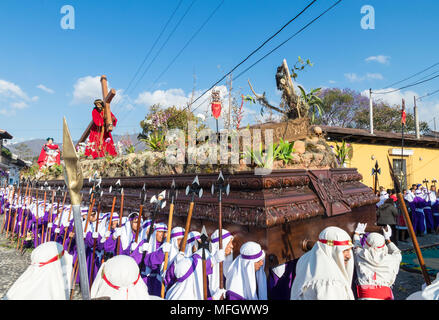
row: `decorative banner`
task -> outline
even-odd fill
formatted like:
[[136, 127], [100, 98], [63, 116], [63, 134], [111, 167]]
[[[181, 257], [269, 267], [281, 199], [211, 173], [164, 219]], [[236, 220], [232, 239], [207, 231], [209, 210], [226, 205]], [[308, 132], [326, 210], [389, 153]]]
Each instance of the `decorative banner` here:
[[220, 117], [221, 111], [221, 106], [220, 91], [218, 90], [212, 90], [212, 103], [211, 105], [212, 113], [215, 119], [217, 119]]
[[212, 102], [211, 106], [212, 112], [213, 115], [215, 119], [218, 119], [220, 117], [221, 111], [221, 102]]

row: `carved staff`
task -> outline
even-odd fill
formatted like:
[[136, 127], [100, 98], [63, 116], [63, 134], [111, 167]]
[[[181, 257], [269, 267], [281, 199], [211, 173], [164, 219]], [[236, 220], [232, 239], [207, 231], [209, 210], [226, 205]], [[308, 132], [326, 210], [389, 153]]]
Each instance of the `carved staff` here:
[[425, 266], [424, 260], [418, 243], [417, 238], [412, 225], [411, 220], [406, 207], [404, 199], [401, 193], [401, 190], [399, 182], [394, 173], [389, 157], [388, 156], [388, 161], [390, 173], [392, 178], [399, 202], [399, 206], [404, 215], [405, 221], [408, 228], [409, 233], [412, 240], [413, 244], [422, 272], [425, 282], [427, 286], [431, 284], [431, 281]]
[[[31, 217], [31, 212], [26, 213], [26, 217], [24, 223], [21, 240], [20, 251], [22, 253], [25, 240], [26, 240], [28, 231], [28, 220], [30, 215]], [[32, 189], [34, 189], [35, 183], [34, 179], [33, 181], [30, 181], [30, 189], [29, 193], [28, 204], [29, 208], [32, 206], [33, 202], [32, 193]], [[19, 246], [19, 242], [17, 242], [17, 250]], [[29, 205], [29, 201], [30, 199], [31, 203]]]
[[[170, 205], [168, 219], [168, 225], [167, 229], [166, 242], [170, 243], [173, 216], [174, 208], [174, 202], [177, 197], [177, 192], [176, 188], [175, 179], [173, 179], [171, 186], [170, 192], [168, 193], [171, 200]], [[163, 267], [163, 273], [166, 274], [167, 267], [169, 258], [169, 252], [166, 252], [165, 255]], [[161, 293], [161, 297], [164, 298], [165, 292], [165, 287], [163, 279], [162, 278]]]
[[60, 214], [59, 203], [58, 201], [58, 212], [57, 227], [55, 230], [55, 242], [57, 238], [60, 231], [60, 229], [62, 221], [62, 217], [64, 212], [64, 208], [67, 194], [65, 187], [65, 184], [62, 189], [63, 199], [63, 201], [61, 207], [61, 212]]
[[21, 193], [24, 183], [23, 181], [20, 185], [19, 195], [17, 199], [17, 203], [16, 208], [14, 215], [14, 217], [11, 223], [12, 224], [11, 229], [11, 236], [13, 240], [13, 238], [15, 234], [15, 230], [17, 217], [19, 209], [23, 208], [22, 207], [23, 201], [24, 196]]
[[26, 179], [26, 183], [27, 183], [25, 191], [24, 202], [24, 207], [22, 207], [21, 218], [20, 222], [18, 224], [17, 241], [17, 245], [16, 249], [18, 249], [20, 240], [21, 238], [23, 225], [24, 221], [24, 217], [26, 213], [27, 204], [28, 200], [28, 194], [30, 191], [29, 187], [30, 181], [30, 179]]
[[47, 239], [51, 236], [50, 235], [52, 227], [52, 220], [54, 205], [55, 204], [54, 201], [57, 191], [58, 190], [53, 190], [52, 193], [51, 205], [48, 222], [47, 228], [47, 232], [46, 233], [44, 238], [43, 236], [44, 242], [51, 241]]
[[47, 190], [50, 190], [50, 186], [48, 186], [47, 180], [44, 185], [44, 190], [45, 190], [44, 194], [43, 209], [42, 225], [41, 240], [40, 244], [43, 243], [44, 229], [44, 218], [46, 211], [46, 198]]
[[[65, 226], [64, 232], [63, 243], [63, 247], [64, 247], [67, 235], [67, 231], [68, 231], [69, 224], [67, 224], [67, 226]], [[72, 205], [70, 205], [68, 218], [67, 222], [69, 223], [70, 221], [71, 214], [72, 210]]]
[[147, 196], [146, 185], [144, 184], [140, 194], [141, 203], [139, 209], [138, 219], [137, 224], [137, 228], [135, 238], [135, 243], [139, 242], [138, 241], [138, 237], [141, 226], [141, 222], [144, 204], [146, 203]]
[[[154, 194], [150, 200], [150, 204], [154, 204], [154, 208], [151, 218], [150, 216], [151, 222], [146, 239], [146, 243], [150, 243], [149, 242], [154, 230], [154, 226], [158, 211], [164, 208], [166, 204], [166, 199], [165, 201], [166, 193], [166, 189], [156, 196]], [[146, 249], [144, 252], [143, 250], [141, 262], [139, 266], [139, 270], [140, 268], [141, 272], [144, 266], [144, 261], [147, 251], [146, 253]], [[151, 248], [151, 250], [155, 249], [156, 248]]]
[[[9, 221], [12, 215], [11, 213], [8, 220], [8, 228], [6, 234], [6, 238], [8, 238], [8, 235], [9, 231], [13, 232], [13, 227], [15, 219], [16, 219], [18, 208], [19, 198], [20, 200], [21, 194], [22, 186], [19, 186], [18, 189], [18, 195], [15, 202], [16, 202], [15, 208], [14, 219], [13, 217], [12, 221]], [[10, 228], [10, 226], [12, 223], [12, 228]]]
[[205, 250], [209, 251], [209, 245], [208, 236], [204, 224], [203, 226], [200, 237], [201, 243], [200, 242], [200, 247], [202, 250], [202, 266], [203, 286], [203, 296], [204, 300], [207, 300], [208, 296], [207, 276], [206, 267], [206, 255]]
[[38, 194], [39, 188], [39, 183], [37, 180], [36, 185], [36, 207], [35, 224], [34, 243], [34, 245], [35, 249], [38, 245], [38, 234], [39, 236], [38, 230], [39, 214], [38, 216], [39, 210], [39, 198]]
[[[222, 195], [223, 191], [228, 196], [230, 192], [230, 184], [224, 185], [225, 180], [222, 174], [222, 171], [220, 171], [216, 184], [216, 189], [218, 190], [219, 212], [218, 218], [219, 238], [219, 250], [223, 249], [222, 228]], [[219, 288], [224, 290], [223, 263], [224, 262], [220, 262], [219, 265]], [[215, 192], [215, 185], [212, 184], [212, 188], [211, 190], [213, 195]]]
[[[98, 232], [99, 222], [99, 218], [101, 211], [101, 200], [103, 192], [103, 191], [100, 190], [100, 186], [99, 184], [96, 188], [95, 193], [95, 198], [97, 198], [98, 202], [98, 206], [96, 214], [97, 215], [96, 222], [96, 227], [95, 232]], [[94, 238], [93, 243], [92, 261], [91, 265], [90, 278], [90, 290], [93, 280], [94, 266], [96, 254], [97, 238]]]
[[187, 195], [191, 194], [191, 200], [187, 217], [184, 236], [180, 246], [180, 252], [185, 252], [187, 241], [188, 234], [190, 229], [192, 214], [194, 206], [194, 201], [196, 193], [201, 199], [203, 193], [203, 189], [199, 186], [198, 176], [196, 176], [191, 186], [188, 185], [186, 189], [186, 195]]
[[[119, 222], [118, 227], [120, 228], [122, 224], [123, 211], [124, 203], [124, 195], [123, 188], [120, 189], [121, 197], [121, 202], [120, 209]], [[118, 236], [117, 241], [117, 246], [116, 250], [118, 256], [120, 252], [120, 236]], [[120, 185], [120, 181], [119, 179], [119, 183]]]
[[378, 187], [378, 174], [381, 174], [381, 170], [378, 165], [378, 161], [377, 160], [375, 166], [372, 170], [372, 175], [374, 178], [374, 193], [375, 195]]
[[25, 202], [25, 209], [23, 210], [21, 222], [19, 226], [19, 230], [18, 235], [16, 250], [18, 250], [20, 246], [20, 243], [23, 243], [25, 238], [27, 234], [27, 230], [28, 211], [30, 206], [29, 202], [31, 198], [31, 195], [32, 183], [28, 177], [28, 182], [30, 186], [28, 192]]
[[[109, 194], [114, 194], [113, 199], [112, 206], [110, 214], [110, 216], [108, 224], [108, 229], [107, 227], [108, 232], [110, 232], [112, 227], [112, 223], [114, 210], [117, 197], [117, 194], [123, 192], [123, 189], [121, 188], [120, 179], [116, 182], [115, 187], [114, 189], [111, 185], [109, 189]], [[107, 252], [104, 252], [104, 254], [102, 258], [102, 264], [105, 261], [108, 254]]]
[[65, 117], [63, 120], [63, 154], [65, 169], [64, 167], [65, 177], [65, 182], [69, 190], [73, 213], [76, 239], [79, 265], [80, 279], [80, 287], [83, 300], [90, 300], [89, 284], [87, 270], [87, 266], [85, 252], [84, 235], [82, 229], [82, 223], [80, 206], [81, 200], [80, 192], [83, 184], [83, 177], [78, 155], [76, 153], [67, 124]]
[[[115, 186], [115, 190], [113, 190], [112, 186], [110, 186], [109, 191], [110, 194], [114, 194], [113, 198], [112, 207], [111, 211], [110, 216], [108, 227], [108, 231], [111, 231], [112, 222], [115, 205], [118, 193], [122, 193], [123, 190], [122, 190], [120, 182], [120, 178], [116, 183]], [[121, 217], [120, 218], [121, 220]]]
[[[49, 216], [49, 220], [46, 236], [46, 240], [44, 241], [51, 241], [51, 235], [53, 220], [53, 212], [55, 203], [54, 201], [57, 194], [60, 189], [60, 187], [57, 188], [59, 189], [53, 190], [52, 197], [52, 201], [51, 208]], [[58, 202], [57, 209], [58, 211], [59, 205], [59, 199]]]
[[93, 185], [89, 192], [90, 196], [90, 204], [89, 208], [86, 222], [84, 230], [84, 232], [86, 232], [90, 218], [91, 213], [93, 208], [94, 208], [95, 201], [94, 197], [95, 193], [94, 191], [95, 191], [97, 185], [100, 186], [102, 179], [98, 177], [98, 173], [96, 171], [93, 176], [94, 177], [89, 177], [89, 181], [90, 183], [93, 182]]

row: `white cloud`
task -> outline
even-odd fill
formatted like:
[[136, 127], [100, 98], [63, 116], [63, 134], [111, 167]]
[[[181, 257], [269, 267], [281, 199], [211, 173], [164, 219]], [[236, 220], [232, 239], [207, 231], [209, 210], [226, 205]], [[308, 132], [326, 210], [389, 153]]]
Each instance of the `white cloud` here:
[[22, 101], [18, 102], [15, 102], [11, 103], [11, 107], [15, 109], [23, 109], [28, 107], [28, 104], [26, 102]]
[[367, 73], [366, 76], [367, 79], [378, 80], [382, 80], [383, 78], [383, 76], [379, 73]]
[[331, 84], [335, 84], [337, 82], [333, 80], [331, 80], [327, 81]]
[[344, 76], [351, 82], [360, 82], [366, 80], [381, 80], [385, 78], [379, 73], [366, 73], [366, 75], [364, 76], [357, 75], [356, 73], [345, 73]]
[[[86, 104], [92, 106], [95, 99], [102, 99], [102, 89], [100, 79], [102, 78], [99, 76], [86, 76], [78, 79], [74, 84], [73, 97], [71, 104], [72, 105]], [[116, 94], [111, 103], [111, 109], [114, 114], [116, 109], [123, 110], [123, 109], [128, 110], [134, 109], [128, 96], [124, 95], [124, 89], [116, 89]], [[112, 89], [109, 81], [107, 81], [108, 92]]]
[[361, 77], [359, 76], [355, 73], [345, 73], [344, 76], [351, 82], [359, 82], [364, 80], [364, 77]]
[[11, 82], [4, 80], [0, 79], [0, 96], [8, 98], [18, 98], [26, 100], [29, 100], [29, 98], [25, 92], [17, 85]]
[[20, 86], [12, 82], [0, 78], [0, 102], [8, 107], [0, 110], [0, 114], [8, 116], [13, 116], [16, 114], [15, 110], [23, 109], [29, 107], [29, 103], [37, 101], [40, 98], [37, 96], [30, 98], [29, 97], [24, 90], [20, 88]]
[[90, 76], [86, 76], [78, 79], [74, 85], [73, 98], [71, 104], [93, 104], [93, 101], [96, 99], [102, 98], [102, 92], [100, 80], [100, 76], [96, 76], [94, 77]]
[[365, 59], [366, 62], [377, 62], [381, 64], [389, 64], [390, 56], [379, 55], [377, 56], [371, 56]]
[[42, 84], [40, 84], [36, 87], [50, 94], [54, 94], [55, 92], [54, 90], [47, 87]]
[[[155, 104], [159, 104], [163, 107], [167, 107], [174, 106], [182, 108], [186, 107], [191, 100], [192, 92], [185, 93], [183, 89], [179, 88], [174, 88], [166, 90], [156, 90], [152, 92], [146, 91], [139, 94], [137, 98], [134, 102], [136, 104], [143, 105], [149, 107]], [[196, 107], [197, 112], [210, 112], [210, 102], [211, 90], [210, 90], [202, 96], [199, 100], [192, 105], [191, 110], [194, 110]], [[215, 88], [220, 91], [220, 96], [223, 100], [228, 94], [227, 87], [223, 86], [219, 86]], [[195, 92], [194, 93], [194, 99], [198, 98], [205, 90], [200, 90]], [[225, 100], [223, 104], [226, 104]]]

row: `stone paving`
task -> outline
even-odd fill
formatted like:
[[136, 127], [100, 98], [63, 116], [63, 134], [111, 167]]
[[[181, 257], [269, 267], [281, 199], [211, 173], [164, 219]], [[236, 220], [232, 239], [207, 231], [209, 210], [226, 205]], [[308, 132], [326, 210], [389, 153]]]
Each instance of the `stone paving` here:
[[[13, 245], [2, 235], [0, 238], [0, 299], [12, 285], [26, 269], [30, 263], [31, 253], [32, 249], [27, 249], [22, 256], [15, 248], [15, 244]], [[420, 290], [424, 280], [423, 276], [420, 273], [408, 272], [401, 269], [395, 282], [393, 289], [395, 300], [404, 300], [412, 293]], [[439, 243], [439, 235], [434, 234], [430, 234], [418, 238], [419, 245], [424, 246]], [[399, 242], [398, 246], [401, 250], [413, 248], [410, 238], [407, 242]], [[77, 286], [72, 300], [81, 300], [79, 286]]]

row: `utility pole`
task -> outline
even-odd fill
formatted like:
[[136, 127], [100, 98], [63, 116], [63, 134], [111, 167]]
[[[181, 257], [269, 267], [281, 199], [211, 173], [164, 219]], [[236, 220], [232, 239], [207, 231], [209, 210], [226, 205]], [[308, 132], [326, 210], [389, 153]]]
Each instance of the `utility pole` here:
[[230, 74], [229, 79], [230, 77], [229, 84], [229, 104], [228, 117], [227, 126], [226, 126], [229, 131], [231, 124], [231, 118], [232, 94], [232, 74]]
[[373, 118], [373, 109], [372, 94], [372, 90], [370, 87], [369, 92], [369, 96], [370, 102], [369, 100], [370, 108], [370, 134], [374, 135]]
[[414, 111], [415, 125], [415, 129], [416, 139], [420, 139], [419, 124], [418, 110], [417, 108], [416, 101], [416, 97], [414, 97]]

